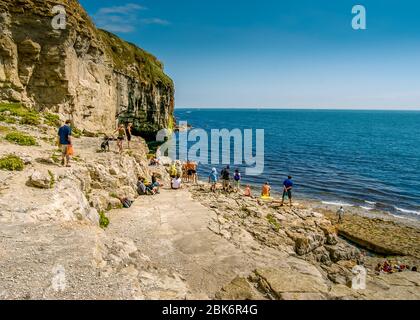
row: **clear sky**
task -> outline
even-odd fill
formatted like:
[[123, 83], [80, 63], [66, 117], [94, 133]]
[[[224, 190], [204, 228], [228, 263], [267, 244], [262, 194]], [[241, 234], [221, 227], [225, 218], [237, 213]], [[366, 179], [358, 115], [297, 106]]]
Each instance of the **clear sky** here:
[[[215, 107], [342, 108], [420, 109], [420, 0], [262, 0], [257, 1], [235, 0], [79, 0], [98, 25], [155, 54], [165, 65], [165, 71], [176, 81], [176, 107]], [[353, 5], [363, 4], [367, 11], [367, 30], [354, 31], [351, 26]]]

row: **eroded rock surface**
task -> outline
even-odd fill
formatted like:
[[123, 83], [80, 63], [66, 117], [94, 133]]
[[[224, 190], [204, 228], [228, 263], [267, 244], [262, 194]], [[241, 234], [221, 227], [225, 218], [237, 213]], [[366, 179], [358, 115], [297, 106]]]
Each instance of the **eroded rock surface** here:
[[159, 129], [172, 126], [174, 102], [174, 87], [171, 79], [164, 74], [162, 64], [155, 57], [141, 49], [120, 39], [114, 35], [96, 28], [87, 14], [77, 0], [70, 0], [59, 3], [66, 8], [66, 28], [57, 30], [52, 27], [52, 21], [55, 14], [52, 9], [58, 2], [47, 0], [36, 1], [26, 0], [1, 0], [0, 5], [0, 101], [21, 102], [38, 110], [47, 110], [58, 112], [65, 118], [71, 118], [76, 126], [89, 131], [106, 130], [114, 127], [117, 117], [126, 122], [131, 121], [140, 133], [151, 135]]

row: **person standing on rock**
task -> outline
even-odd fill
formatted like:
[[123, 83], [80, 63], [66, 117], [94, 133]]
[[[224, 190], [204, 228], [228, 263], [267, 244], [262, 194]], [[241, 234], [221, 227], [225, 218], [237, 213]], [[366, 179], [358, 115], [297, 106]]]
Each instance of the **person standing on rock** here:
[[283, 206], [285, 197], [287, 195], [289, 199], [290, 206], [292, 206], [292, 191], [293, 185], [292, 178], [293, 177], [289, 176], [288, 177], [283, 183], [283, 190], [282, 201], [281, 206]]
[[223, 181], [223, 190], [227, 192], [228, 190], [229, 192], [230, 184], [230, 166], [228, 165], [222, 170], [221, 175], [221, 177]]
[[339, 224], [342, 223], [344, 215], [344, 208], [341, 206], [339, 210], [337, 212], [338, 218], [338, 222]]
[[236, 169], [234, 175], [233, 180], [234, 178], [234, 186], [235, 192], [238, 192], [240, 189], [241, 173], [240, 175], [239, 169]]
[[211, 185], [211, 190], [212, 192], [216, 192], [216, 188], [218, 179], [218, 176], [216, 168], [212, 168], [212, 170], [209, 176], [209, 182]]
[[117, 140], [117, 144], [119, 151], [120, 155], [123, 151], [123, 142], [126, 138], [127, 137], [125, 128], [124, 124], [120, 124], [117, 130], [114, 131], [114, 135], [116, 133], [118, 133]]
[[130, 144], [132, 137], [132, 123], [128, 123], [126, 131], [127, 135], [128, 147], [129, 150], [130, 148]]
[[70, 156], [69, 147], [71, 147], [72, 146], [71, 135], [72, 134], [70, 125], [72, 121], [68, 120], [67, 120], [63, 126], [59, 128], [58, 133], [59, 139], [59, 143], [61, 148], [62, 154], [62, 165], [68, 167], [70, 167], [69, 160], [70, 162]]

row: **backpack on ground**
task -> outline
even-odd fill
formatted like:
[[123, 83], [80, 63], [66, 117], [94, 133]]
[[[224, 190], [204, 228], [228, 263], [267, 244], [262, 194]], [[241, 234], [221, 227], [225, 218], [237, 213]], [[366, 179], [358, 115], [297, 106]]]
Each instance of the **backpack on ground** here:
[[124, 208], [130, 208], [133, 202], [133, 201], [130, 200], [126, 198], [122, 199], [121, 201]]

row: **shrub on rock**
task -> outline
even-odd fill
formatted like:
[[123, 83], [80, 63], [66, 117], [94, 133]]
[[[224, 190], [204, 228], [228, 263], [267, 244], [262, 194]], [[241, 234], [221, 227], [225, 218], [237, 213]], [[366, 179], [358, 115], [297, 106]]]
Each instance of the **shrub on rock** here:
[[36, 145], [36, 139], [31, 136], [24, 134], [20, 132], [15, 131], [15, 132], [8, 133], [5, 138], [7, 141], [23, 146], [31, 146]]
[[108, 227], [109, 223], [109, 218], [107, 217], [106, 216], [104, 212], [100, 212], [99, 215], [99, 224], [101, 228], [106, 229], [104, 228]]
[[8, 155], [1, 158], [0, 159], [0, 169], [4, 170], [13, 171], [22, 171], [24, 168], [24, 163], [22, 159], [14, 155]]

